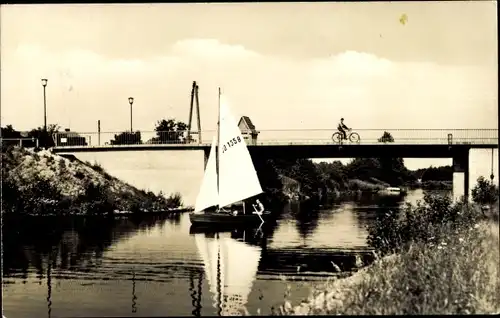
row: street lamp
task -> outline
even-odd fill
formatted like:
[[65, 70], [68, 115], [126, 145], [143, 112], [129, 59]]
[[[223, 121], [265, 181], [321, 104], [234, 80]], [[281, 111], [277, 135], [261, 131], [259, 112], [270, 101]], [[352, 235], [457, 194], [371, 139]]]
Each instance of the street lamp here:
[[132, 127], [132, 107], [134, 100], [134, 98], [133, 97], [129, 97], [128, 99], [130, 106], [130, 129], [131, 133], [133, 132]]
[[44, 107], [44, 130], [45, 132], [47, 131], [47, 127], [46, 110], [46, 88], [48, 80], [46, 78], [42, 78], [41, 81], [43, 87], [43, 91]]

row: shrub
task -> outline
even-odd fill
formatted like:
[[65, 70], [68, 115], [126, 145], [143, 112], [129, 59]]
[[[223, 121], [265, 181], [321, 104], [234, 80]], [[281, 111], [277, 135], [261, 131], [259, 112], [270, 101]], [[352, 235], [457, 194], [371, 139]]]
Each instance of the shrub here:
[[424, 196], [424, 203], [418, 202], [416, 206], [408, 204], [400, 210], [391, 210], [378, 217], [375, 221], [369, 228], [368, 243], [383, 254], [395, 252], [407, 247], [412, 243], [430, 243], [442, 240], [447, 234], [447, 230], [457, 231], [469, 227], [477, 222], [480, 215], [476, 210], [466, 205], [461, 201], [453, 203], [449, 196], [437, 195], [426, 193]]
[[484, 205], [490, 205], [496, 203], [498, 200], [499, 194], [499, 190], [497, 186], [482, 176], [477, 179], [477, 184], [472, 190], [472, 197], [473, 201], [479, 204]]
[[77, 179], [81, 179], [80, 180], [85, 178], [85, 174], [83, 172], [79, 171], [78, 170], [75, 174], [75, 176]]
[[176, 208], [182, 206], [183, 204], [182, 198], [180, 193], [176, 192], [176, 193], [170, 195], [166, 200], [166, 204], [168, 208]]
[[116, 205], [111, 198], [111, 194], [105, 186], [101, 184], [95, 184], [89, 180], [84, 187], [84, 193], [80, 195], [77, 201], [80, 203], [82, 212], [89, 215], [98, 214], [102, 214], [111, 212], [115, 209]]
[[57, 207], [58, 203], [63, 197], [60, 191], [47, 180], [43, 179], [35, 179], [35, 181], [28, 184], [22, 191], [20, 195], [21, 203], [18, 207], [21, 208], [20, 213], [41, 215], [54, 213], [58, 213]]
[[66, 169], [66, 163], [64, 159], [62, 157], [59, 161], [59, 168], [62, 172], [63, 171]]
[[361, 270], [352, 277], [328, 282], [322, 286], [314, 286], [311, 297], [294, 309], [289, 302], [280, 308], [282, 314], [323, 315], [374, 315], [435, 314], [478, 314], [499, 313], [500, 307], [499, 256], [499, 248], [498, 225], [482, 222], [476, 226], [458, 233], [448, 231], [448, 242], [441, 242], [433, 246], [422, 243], [411, 243], [410, 247], [403, 253], [380, 259], [369, 267]]

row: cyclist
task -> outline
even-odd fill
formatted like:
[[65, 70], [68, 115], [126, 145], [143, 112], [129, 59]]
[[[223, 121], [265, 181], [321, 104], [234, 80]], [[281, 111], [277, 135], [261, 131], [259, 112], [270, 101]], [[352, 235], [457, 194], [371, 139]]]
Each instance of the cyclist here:
[[344, 118], [341, 118], [340, 122], [337, 128], [341, 134], [343, 140], [347, 140], [347, 135], [346, 131], [350, 130], [349, 129], [344, 123]]

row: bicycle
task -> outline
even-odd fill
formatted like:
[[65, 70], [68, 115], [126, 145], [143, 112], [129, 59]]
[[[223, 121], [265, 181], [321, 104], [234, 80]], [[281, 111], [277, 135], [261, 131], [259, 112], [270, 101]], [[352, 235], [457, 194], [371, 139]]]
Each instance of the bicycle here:
[[359, 143], [360, 139], [360, 138], [359, 134], [355, 132], [350, 132], [353, 130], [348, 128], [349, 134], [347, 134], [347, 139], [343, 139], [342, 133], [338, 131], [334, 133], [333, 132], [332, 139], [334, 143], [340, 143], [344, 140], [348, 140], [351, 142]]

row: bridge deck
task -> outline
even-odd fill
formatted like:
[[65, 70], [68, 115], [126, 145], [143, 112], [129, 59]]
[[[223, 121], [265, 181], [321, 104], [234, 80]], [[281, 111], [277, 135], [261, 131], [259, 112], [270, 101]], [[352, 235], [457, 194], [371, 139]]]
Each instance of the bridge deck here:
[[[418, 145], [392, 144], [378, 144], [366, 145], [360, 144], [336, 145], [332, 144], [274, 145], [269, 144], [267, 145], [249, 145], [248, 147], [252, 156], [274, 157], [317, 158], [335, 158], [387, 156], [413, 158], [449, 158], [454, 156], [458, 153], [474, 148], [491, 149], [498, 148], [498, 144], [458, 144], [454, 145], [438, 144], [422, 144]], [[210, 148], [209, 144], [195, 145], [170, 145], [129, 145], [102, 147], [64, 147], [54, 148], [54, 152], [58, 153], [97, 152], [122, 151], [158, 151], [195, 150], [208, 152]]]
[[[498, 129], [396, 129], [388, 130], [393, 139], [389, 143], [379, 139], [387, 132], [385, 130], [369, 129], [358, 130], [357, 135], [358, 139], [341, 143], [332, 139], [332, 135], [336, 131], [329, 129], [311, 129], [309, 130], [273, 130], [259, 131], [257, 139], [247, 138], [247, 143], [251, 152], [298, 152], [329, 153], [336, 154], [341, 152], [355, 154], [371, 152], [402, 152], [416, 155], [420, 151], [425, 151], [425, 155], [432, 150], [440, 152], [442, 157], [445, 152], [449, 154], [450, 147], [455, 148], [498, 148]], [[192, 134], [190, 143], [186, 141], [187, 132], [164, 132], [116, 133], [71, 133], [71, 135], [60, 133], [53, 136], [56, 144], [53, 151], [62, 153], [85, 152], [119, 151], [162, 150], [206, 150], [210, 147], [210, 143], [216, 131], [204, 131], [199, 134]]]

